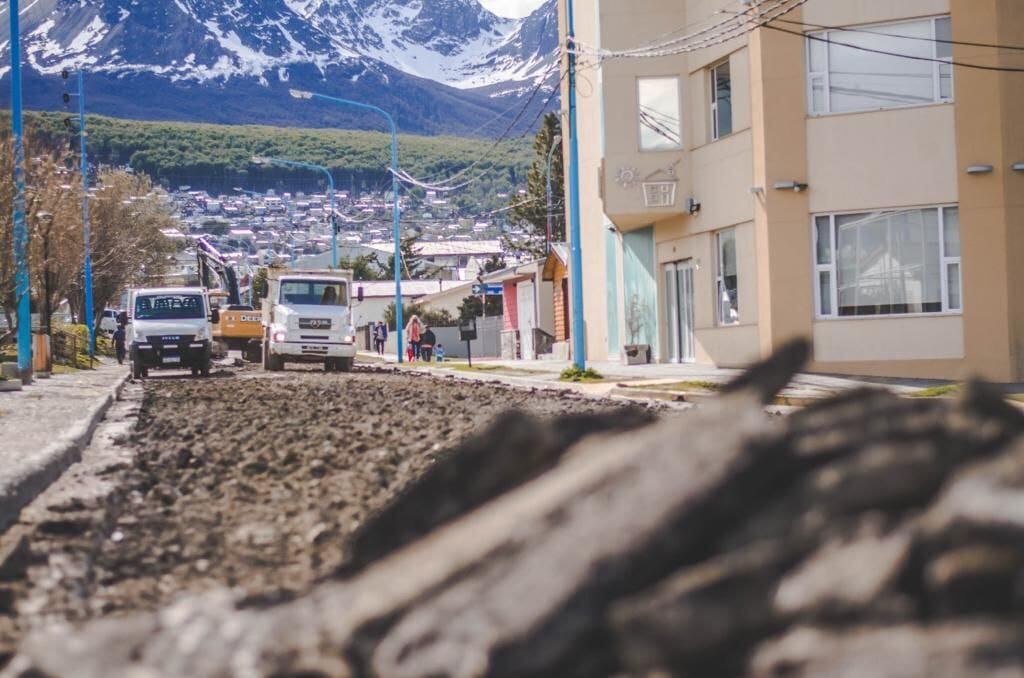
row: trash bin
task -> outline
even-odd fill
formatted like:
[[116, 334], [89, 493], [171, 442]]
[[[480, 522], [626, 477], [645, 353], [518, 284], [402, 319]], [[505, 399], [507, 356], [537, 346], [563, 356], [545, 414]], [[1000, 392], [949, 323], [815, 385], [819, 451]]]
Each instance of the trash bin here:
[[51, 355], [50, 336], [43, 334], [34, 334], [32, 345], [32, 362], [33, 370], [37, 376], [50, 375], [52, 362]]

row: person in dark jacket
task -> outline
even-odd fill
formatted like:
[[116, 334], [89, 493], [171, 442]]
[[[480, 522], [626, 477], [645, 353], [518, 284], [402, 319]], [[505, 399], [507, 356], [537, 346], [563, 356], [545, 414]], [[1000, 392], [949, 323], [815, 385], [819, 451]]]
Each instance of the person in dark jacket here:
[[421, 336], [420, 343], [420, 355], [422, 360], [427, 363], [431, 362], [433, 350], [436, 343], [436, 337], [432, 330], [428, 327], [425, 327], [425, 329]]
[[116, 357], [119, 364], [123, 364], [126, 354], [126, 332], [124, 324], [119, 324], [113, 335]]
[[383, 357], [388, 334], [387, 325], [383, 322], [377, 322], [373, 329], [373, 336], [374, 344], [377, 354], [381, 357]]

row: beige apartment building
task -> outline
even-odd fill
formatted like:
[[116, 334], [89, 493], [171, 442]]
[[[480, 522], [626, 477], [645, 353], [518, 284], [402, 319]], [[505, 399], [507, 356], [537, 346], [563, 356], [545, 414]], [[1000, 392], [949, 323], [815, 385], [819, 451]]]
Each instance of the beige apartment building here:
[[[814, 372], [956, 379], [976, 374], [997, 381], [1024, 381], [1024, 71], [1024, 52], [986, 45], [1024, 46], [1024, 1], [1010, 0], [575, 0], [575, 28], [582, 61], [578, 86], [584, 302], [588, 359], [618, 359], [625, 344], [649, 344], [657, 361], [743, 366], [794, 337], [812, 338]], [[735, 12], [773, 10], [792, 9], [773, 24], [788, 32], [760, 27], [723, 42], [712, 27]], [[595, 58], [594, 50], [621, 51], [662, 45], [659, 56]], [[703, 48], [675, 54], [671, 40], [706, 30]]]

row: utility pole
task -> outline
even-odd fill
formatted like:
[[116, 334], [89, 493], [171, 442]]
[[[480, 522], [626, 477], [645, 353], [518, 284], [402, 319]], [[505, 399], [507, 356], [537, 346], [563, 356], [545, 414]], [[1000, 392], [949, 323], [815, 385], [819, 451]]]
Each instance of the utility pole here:
[[15, 292], [17, 304], [17, 352], [19, 377], [25, 385], [32, 382], [30, 283], [28, 264], [28, 234], [25, 216], [25, 184], [21, 60], [19, 14], [20, 10], [18, 0], [9, 0], [11, 76], [11, 114], [14, 151], [13, 179], [15, 192], [13, 202], [13, 210], [15, 278]]
[[579, 166], [577, 112], [577, 86], [573, 0], [566, 0], [567, 12], [567, 39], [569, 118], [569, 192], [570, 208], [569, 212], [570, 224], [570, 274], [572, 317], [572, 348], [574, 365], [582, 370], [586, 365], [584, 324], [580, 210], [579, 193]]
[[553, 156], [555, 150], [562, 143], [562, 137], [559, 133], [551, 137], [550, 146], [547, 156], [546, 169], [546, 241], [545, 254], [549, 256], [551, 249], [552, 235], [553, 231], [552, 226], [552, 190], [551, 175]]

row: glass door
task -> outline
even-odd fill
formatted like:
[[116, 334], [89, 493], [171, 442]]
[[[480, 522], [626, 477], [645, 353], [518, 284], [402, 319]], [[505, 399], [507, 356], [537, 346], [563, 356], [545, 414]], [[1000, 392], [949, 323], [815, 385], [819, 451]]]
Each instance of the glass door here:
[[695, 358], [695, 347], [693, 309], [693, 268], [692, 259], [664, 264], [666, 311], [666, 319], [668, 328], [669, 356], [670, 362], [679, 363], [693, 362]]

